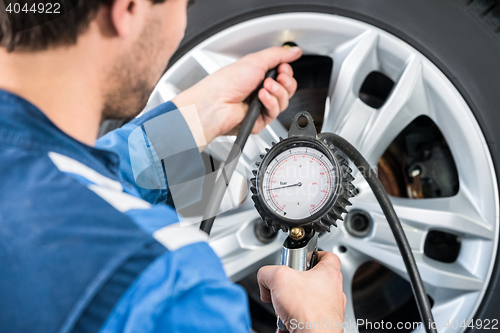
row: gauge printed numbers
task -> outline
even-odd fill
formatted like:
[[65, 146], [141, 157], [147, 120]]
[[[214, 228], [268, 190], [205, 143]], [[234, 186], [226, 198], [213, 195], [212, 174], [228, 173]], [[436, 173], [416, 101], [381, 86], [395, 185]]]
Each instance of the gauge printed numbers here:
[[323, 208], [335, 191], [335, 174], [334, 167], [331, 161], [316, 149], [304, 147], [296, 147], [278, 154], [267, 166], [267, 171], [262, 179], [264, 200], [267, 206], [277, 214], [290, 219], [298, 220], [308, 218]]
[[26, 3], [9, 3], [5, 11], [10, 14], [14, 13], [15, 14], [24, 13], [53, 14], [60, 14], [61, 7], [61, 3], [45, 3], [42, 2], [38, 3], [34, 3], [30, 6]]

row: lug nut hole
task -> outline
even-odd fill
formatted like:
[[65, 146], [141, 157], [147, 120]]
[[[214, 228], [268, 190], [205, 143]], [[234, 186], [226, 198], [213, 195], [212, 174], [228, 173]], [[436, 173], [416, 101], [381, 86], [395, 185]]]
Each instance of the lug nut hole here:
[[365, 237], [369, 234], [371, 230], [373, 225], [373, 221], [370, 215], [366, 212], [362, 210], [356, 209], [349, 212], [346, 217], [345, 222], [345, 226], [348, 233], [353, 236], [360, 238]]
[[275, 231], [270, 227], [261, 219], [257, 219], [254, 223], [254, 233], [256, 237], [260, 242], [264, 244], [268, 244], [272, 242], [276, 238], [278, 233]]

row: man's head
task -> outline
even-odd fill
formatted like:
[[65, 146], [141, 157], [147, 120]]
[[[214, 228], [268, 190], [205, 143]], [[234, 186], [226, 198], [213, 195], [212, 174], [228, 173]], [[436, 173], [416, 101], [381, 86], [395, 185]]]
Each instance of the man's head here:
[[[76, 48], [82, 45], [88, 45], [93, 51], [96, 62], [100, 64], [103, 82], [102, 89], [103, 107], [102, 114], [104, 118], [118, 118], [131, 117], [138, 113], [145, 105], [149, 96], [175, 50], [183, 37], [186, 24], [186, 8], [189, 0], [74, 0], [73, 8], [57, 18], [39, 25], [36, 23], [48, 21], [44, 14], [29, 12], [21, 12], [8, 18], [2, 1], [0, 1], [0, 47], [13, 55], [39, 54], [49, 53], [54, 50]], [[66, 7], [71, 1], [62, 1], [62, 12]], [[31, 28], [12, 33], [12, 29], [19, 30], [27, 26]], [[27, 0], [28, 8], [37, 1]]]

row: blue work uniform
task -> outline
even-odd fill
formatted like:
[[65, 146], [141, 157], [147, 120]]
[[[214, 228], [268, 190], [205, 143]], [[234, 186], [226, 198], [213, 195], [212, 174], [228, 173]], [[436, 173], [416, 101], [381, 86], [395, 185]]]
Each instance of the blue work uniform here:
[[[163, 157], [177, 153], [180, 147], [197, 148], [188, 126], [174, 104], [166, 103], [99, 139], [95, 147], [88, 146], [72, 138], [60, 130], [36, 107], [20, 97], [0, 90], [0, 332], [7, 332], [249, 332], [250, 323], [246, 293], [226, 277], [219, 259], [207, 243], [207, 236], [194, 227], [181, 226], [177, 212], [165, 203], [169, 193], [169, 168], [185, 168], [177, 173], [189, 178], [185, 166], [189, 163], [195, 174], [202, 159], [191, 151], [192, 160], [166, 164]], [[166, 139], [160, 156], [154, 144]], [[155, 125], [148, 134], [147, 128], [155, 118]], [[195, 201], [198, 194], [188, 193]], [[139, 186], [140, 182], [153, 186]]]

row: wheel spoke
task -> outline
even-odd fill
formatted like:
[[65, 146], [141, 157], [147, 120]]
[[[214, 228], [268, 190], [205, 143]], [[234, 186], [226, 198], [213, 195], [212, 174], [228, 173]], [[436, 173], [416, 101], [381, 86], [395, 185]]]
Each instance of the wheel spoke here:
[[345, 332], [359, 332], [349, 324], [356, 321], [352, 293], [352, 282], [356, 272], [361, 265], [366, 262], [372, 260], [369, 256], [353, 248], [351, 248], [346, 252], [339, 251], [339, 245], [347, 243], [347, 236], [338, 229], [333, 228], [330, 233], [324, 234], [319, 238], [318, 245], [321, 250], [333, 252], [338, 255], [341, 261], [341, 270], [343, 278], [343, 290], [347, 300], [345, 315]]
[[213, 52], [208, 50], [195, 50], [192, 54], [193, 59], [203, 68], [208, 75], [212, 74], [221, 68], [231, 64], [235, 62], [238, 58], [233, 57], [220, 53]]
[[169, 101], [179, 94], [180, 90], [172, 84], [168, 82], [165, 81], [158, 85], [157, 89], [157, 93], [160, 97], [162, 101], [160, 102], [163, 103]]
[[[479, 214], [472, 203], [463, 192], [459, 192], [456, 196], [448, 198], [416, 200], [397, 198], [392, 198], [393, 204], [402, 224], [416, 260], [423, 279], [429, 287], [436, 289], [441, 288], [460, 291], [461, 292], [479, 290], [483, 287], [483, 281], [476, 276], [476, 268], [466, 263], [461, 257], [468, 255], [462, 251], [455, 263], [442, 263], [424, 256], [424, 245], [428, 230], [435, 229], [445, 231], [462, 237], [462, 242], [478, 240], [491, 240], [495, 237], [492, 228]], [[354, 207], [365, 210], [370, 213], [374, 221], [374, 228], [369, 238], [363, 239], [349, 237], [345, 239], [347, 245], [354, 248], [406, 277], [406, 270], [402, 259], [389, 226], [378, 204], [375, 200], [371, 192], [367, 191], [357, 198]]]
[[344, 332], [349, 333], [355, 333], [359, 331], [350, 325], [351, 323], [356, 321], [354, 309], [353, 299], [352, 292], [352, 283], [355, 274], [357, 270], [362, 263], [366, 262], [366, 256], [361, 253], [354, 251], [350, 251], [343, 254], [339, 254], [341, 261], [341, 270], [343, 278], [343, 291], [346, 296], [347, 303], [346, 306], [344, 320], [345, 324], [345, 328]]
[[374, 165], [389, 145], [402, 130], [418, 116], [429, 113], [422, 75], [422, 65], [420, 59], [414, 55], [409, 57], [393, 90], [385, 104], [378, 110], [367, 105], [358, 98], [358, 93], [365, 78], [372, 72], [378, 70], [381, 66], [377, 54], [378, 33], [371, 31], [366, 31], [352, 48], [342, 64], [331, 99], [331, 105], [325, 115], [324, 131], [333, 131], [344, 137], [367, 157], [368, 161]]
[[[462, 190], [457, 195], [447, 198], [442, 198], [415, 200], [403, 198], [390, 198], [393, 204], [396, 212], [402, 223], [414, 232], [418, 230], [424, 234], [429, 230], [434, 229], [443, 231], [467, 238], [479, 238], [487, 240], [491, 240], [495, 236], [491, 225], [483, 219], [468, 196]], [[373, 215], [380, 217], [381, 223], [376, 227], [383, 229], [383, 225], [388, 227], [387, 223], [380, 207], [373, 196], [372, 192], [366, 191], [363, 195], [359, 197], [359, 204], [356, 200], [356, 208], [360, 208], [369, 212]], [[416, 249], [420, 250], [423, 245], [416, 241], [419, 245]], [[392, 239], [392, 234], [382, 237]], [[389, 228], [385, 232], [390, 233]]]
[[[475, 276], [466, 268], [458, 262], [447, 264], [426, 258], [421, 252], [413, 251], [422, 278], [426, 284], [435, 288], [439, 288], [457, 290], [462, 292], [480, 290], [483, 286], [483, 281], [479, 278]], [[408, 280], [407, 273], [401, 256], [398, 249], [395, 245], [390, 245], [372, 242], [368, 242], [358, 239], [351, 239], [348, 243], [349, 246], [369, 256], [380, 263], [396, 272]]]
[[[287, 131], [279, 121], [277, 119], [267, 126], [257, 135], [251, 135], [248, 140], [243, 151], [242, 157], [240, 159], [240, 163], [244, 165], [247, 170], [250, 171], [256, 167], [252, 164], [258, 160], [259, 160], [259, 155], [264, 153], [266, 148], [270, 148], [273, 142], [278, 142], [280, 137], [284, 138], [288, 136]], [[220, 161], [225, 161], [231, 149], [236, 137], [234, 136], [221, 136], [212, 141], [212, 142], [209, 146], [210, 152], [214, 158], [216, 158]]]
[[383, 106], [376, 112], [367, 126], [360, 141], [359, 149], [371, 165], [376, 165], [379, 159], [387, 148], [402, 130], [416, 118], [421, 115], [428, 114], [425, 90], [422, 78], [422, 67], [421, 62], [416, 56], [412, 56], [408, 62], [399, 80], [396, 84], [389, 98]]
[[[288, 136], [288, 131], [282, 124], [279, 120], [274, 120], [272, 123], [265, 127], [263, 131], [256, 137], [258, 137], [267, 145], [274, 141], [274, 142], [278, 142], [280, 138], [280, 137], [285, 138]], [[257, 136], [252, 136], [255, 137]]]
[[443, 230], [455, 234], [467, 237], [477, 237], [489, 240], [494, 238], [492, 227], [485, 221], [482, 218], [462, 192], [451, 198], [421, 200], [414, 200], [394, 199], [395, 208], [402, 220], [409, 225], [420, 228], [429, 228]]
[[349, 53], [346, 57], [341, 66], [331, 98], [331, 105], [325, 115], [325, 122], [323, 126], [323, 131], [339, 133], [355, 145], [356, 136], [361, 134], [358, 129], [363, 129], [370, 118], [373, 110], [358, 99], [357, 94], [365, 77], [372, 71], [378, 68], [378, 61], [376, 51], [376, 47], [378, 40], [378, 33], [370, 30], [357, 37], [356, 42]]
[[459, 262], [451, 263], [452, 264], [438, 262], [427, 258], [421, 253], [415, 254], [415, 255], [415, 257], [420, 273], [424, 282], [427, 286], [428, 292], [431, 296], [442, 289], [458, 292], [468, 292], [481, 290], [484, 285], [484, 281], [477, 277]]
[[279, 256], [284, 238], [284, 234], [280, 233], [274, 241], [268, 244], [263, 244], [255, 237], [254, 230], [254, 223], [259, 217], [252, 205], [250, 210], [245, 204], [243, 207], [233, 212], [229, 212], [218, 217], [214, 227], [210, 241], [210, 245], [221, 259], [227, 276], [233, 281], [237, 281], [265, 264], [279, 264]]
[[[274, 121], [263, 130], [260, 134], [250, 136], [242, 154], [239, 159], [229, 185], [227, 188], [219, 209], [219, 213], [225, 212], [244, 205], [245, 196], [248, 200], [249, 189], [247, 180], [253, 177], [252, 171], [258, 167], [254, 163], [260, 159], [259, 155], [265, 152], [265, 148], [270, 147], [273, 141], [279, 141], [279, 136], [286, 136], [286, 129], [278, 121]], [[205, 150], [204, 153], [208, 154], [215, 160], [221, 162], [225, 162], [233, 145], [235, 140], [235, 136], [221, 136], [212, 141]], [[217, 178], [221, 176], [222, 164], [214, 173], [208, 175], [209, 183], [213, 183]], [[201, 220], [202, 216], [193, 216], [188, 219], [194, 223]], [[219, 216], [217, 225], [223, 225]], [[248, 207], [245, 209], [253, 209], [253, 203]], [[235, 211], [239, 214], [243, 211], [240, 209]], [[242, 216], [234, 218], [238, 219]]]
[[251, 175], [251, 171], [255, 169], [256, 167], [254, 163], [260, 160], [260, 155], [264, 153], [266, 148], [270, 148], [273, 142], [279, 142], [279, 137], [286, 138], [288, 134], [288, 132], [284, 127], [279, 121], [280, 120], [275, 120], [270, 124], [263, 129], [258, 135], [254, 135], [250, 136], [245, 147], [243, 151], [242, 162], [244, 164], [249, 175]]

